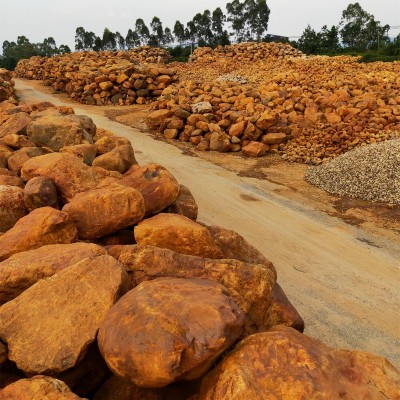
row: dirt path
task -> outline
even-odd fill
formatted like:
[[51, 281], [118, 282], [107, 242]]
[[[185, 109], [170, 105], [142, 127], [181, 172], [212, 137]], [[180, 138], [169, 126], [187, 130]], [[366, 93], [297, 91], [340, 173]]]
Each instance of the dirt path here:
[[[400, 300], [400, 241], [373, 235], [369, 232], [318, 211], [314, 208], [285, 196], [281, 186], [270, 181], [238, 176], [234, 173], [201, 158], [184, 155], [177, 147], [158, 141], [134, 129], [110, 120], [104, 116], [104, 107], [74, 105], [75, 113], [89, 115], [98, 126], [112, 131], [131, 140], [139, 163], [157, 162], [168, 168], [182, 184], [188, 186], [194, 195], [199, 206], [199, 220], [209, 224], [220, 225], [237, 231], [274, 263], [278, 272], [278, 280], [290, 299], [305, 319], [307, 334], [323, 341], [332, 346], [360, 349], [386, 356], [395, 366], [400, 367], [400, 324], [399, 320]], [[51, 101], [59, 106], [66, 103], [58, 97], [33, 88], [29, 82], [16, 79], [17, 92], [23, 102]]]

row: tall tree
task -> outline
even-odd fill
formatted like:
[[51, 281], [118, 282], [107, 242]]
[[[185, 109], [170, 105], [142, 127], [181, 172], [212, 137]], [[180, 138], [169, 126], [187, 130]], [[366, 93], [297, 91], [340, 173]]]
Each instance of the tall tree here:
[[125, 39], [125, 44], [128, 49], [134, 48], [140, 46], [141, 42], [140, 43], [140, 39], [136, 31], [131, 31], [133, 30], [129, 29], [127, 35]]
[[304, 31], [302, 35], [298, 41], [298, 46], [300, 50], [307, 54], [317, 54], [321, 46], [320, 40], [320, 36], [318, 35], [314, 29], [313, 30], [309, 24]]
[[219, 6], [218, 8], [213, 11], [212, 16], [212, 21], [213, 43], [214, 46], [219, 45], [226, 45], [230, 44], [229, 35], [226, 29], [224, 29], [226, 20], [227, 18]]
[[77, 29], [76, 27], [75, 40], [75, 49], [76, 51], [80, 51], [84, 50], [84, 40], [86, 31], [85, 30], [83, 27], [78, 27]]
[[105, 28], [103, 33], [102, 42], [102, 46], [103, 50], [115, 50], [117, 45], [116, 40], [116, 34], [112, 32], [107, 28]]
[[152, 34], [150, 36], [150, 40], [149, 44], [153, 46], [159, 46], [161, 45], [163, 41], [164, 31], [163, 26], [161, 21], [158, 17], [154, 16], [150, 24], [151, 30], [152, 30]]
[[266, 34], [268, 28], [268, 24], [270, 12], [270, 10], [267, 4], [266, 0], [245, 0], [244, 5], [244, 10], [246, 29], [246, 38], [257, 41], [261, 41]]
[[184, 25], [179, 21], [176, 21], [174, 27], [173, 33], [178, 43], [184, 43], [187, 39], [187, 38]]
[[246, 23], [245, 8], [244, 3], [242, 3], [238, 0], [234, 0], [230, 3], [227, 3], [226, 7], [227, 9], [227, 21], [231, 23], [231, 29], [232, 27], [234, 37], [237, 42], [241, 42], [245, 40], [245, 27]]
[[340, 48], [339, 31], [337, 27], [333, 25], [329, 30], [326, 25], [324, 25], [321, 30], [319, 34], [320, 42], [320, 46], [322, 51], [335, 52], [339, 50]]
[[117, 46], [119, 50], [125, 50], [126, 46], [125, 42], [125, 38], [117, 31], [115, 34], [115, 38]]
[[346, 47], [357, 50], [362, 51], [378, 47], [381, 41], [388, 41], [387, 32], [389, 29], [389, 25], [381, 26], [380, 22], [375, 20], [374, 16], [365, 11], [358, 2], [349, 5], [342, 13], [342, 18], [340, 24], [341, 28], [340, 33], [343, 43]]
[[43, 43], [38, 44], [39, 50], [40, 55], [50, 57], [58, 53], [58, 49], [56, 45], [56, 43], [53, 37], [49, 37], [44, 39]]
[[135, 32], [140, 41], [140, 44], [143, 45], [147, 44], [150, 38], [150, 32], [143, 19], [137, 19], [135, 23]]
[[166, 27], [164, 31], [164, 33], [162, 41], [162, 45], [164, 46], [169, 44], [173, 42], [174, 41], [174, 37], [173, 37], [171, 29], [168, 27]]

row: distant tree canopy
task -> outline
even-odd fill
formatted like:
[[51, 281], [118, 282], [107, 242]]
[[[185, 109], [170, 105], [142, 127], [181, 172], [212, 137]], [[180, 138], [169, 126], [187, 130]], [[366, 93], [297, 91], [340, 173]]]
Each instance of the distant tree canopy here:
[[[154, 16], [148, 27], [142, 18], [137, 19], [134, 26], [127, 33], [124, 38], [119, 32], [113, 33], [107, 27], [104, 31], [103, 37], [98, 37], [92, 32], [88, 32], [82, 27], [76, 28], [75, 43], [75, 50], [124, 50], [142, 45], [161, 46], [167, 46], [174, 42], [181, 45], [194, 42], [201, 46], [213, 46], [230, 44], [231, 39], [238, 42], [247, 41], [260, 41], [265, 40], [270, 11], [266, 0], [234, 0], [226, 5], [226, 15], [219, 6], [214, 11], [206, 10], [197, 14], [185, 24], [177, 20], [172, 30], [168, 27], [164, 27], [159, 17]], [[226, 29], [229, 24], [231, 30]]]
[[321, 31], [317, 32], [308, 25], [296, 45], [306, 54], [335, 53], [341, 50], [346, 51], [350, 51], [365, 52], [369, 50], [375, 50], [382, 48], [396, 52], [396, 47], [400, 45], [396, 40], [392, 44], [388, 36], [390, 25], [381, 25], [380, 21], [376, 21], [374, 16], [365, 11], [358, 2], [351, 4], [343, 11], [341, 20], [337, 26], [332, 26], [329, 30], [326, 25], [322, 27]]
[[4, 41], [2, 47], [2, 55], [0, 55], [0, 68], [6, 68], [10, 70], [13, 70], [20, 59], [29, 58], [33, 56], [45, 56], [50, 57], [58, 54], [69, 53], [71, 52], [70, 48], [66, 45], [57, 46], [53, 37], [45, 38], [42, 43], [32, 43], [24, 36], [18, 36], [17, 42]]

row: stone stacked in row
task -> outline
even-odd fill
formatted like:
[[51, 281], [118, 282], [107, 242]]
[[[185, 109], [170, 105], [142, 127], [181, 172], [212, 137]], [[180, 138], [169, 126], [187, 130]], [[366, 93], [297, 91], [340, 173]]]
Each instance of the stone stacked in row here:
[[32, 57], [28, 60], [21, 60], [18, 64], [15, 71], [17, 76], [32, 79], [43, 80], [46, 85], [52, 86], [55, 90], [68, 93], [70, 97], [85, 104], [98, 105], [116, 105], [143, 104], [159, 96], [164, 88], [176, 80], [174, 71], [165, 67], [163, 62], [168, 58], [168, 54], [165, 50], [146, 47], [124, 52], [79, 52], [47, 58]]
[[1, 68], [0, 69], [0, 102], [7, 100], [15, 100], [14, 86], [14, 82], [12, 79], [12, 72], [8, 71], [7, 69]]

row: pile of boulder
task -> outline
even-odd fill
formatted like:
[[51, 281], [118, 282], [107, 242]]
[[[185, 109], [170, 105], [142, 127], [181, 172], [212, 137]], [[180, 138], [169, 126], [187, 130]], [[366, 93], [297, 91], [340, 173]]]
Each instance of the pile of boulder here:
[[286, 43], [247, 42], [232, 45], [222, 46], [220, 45], [213, 49], [209, 47], [200, 47], [195, 50], [188, 60], [191, 62], [198, 62], [196, 61], [211, 63], [222, 59], [225, 61], [232, 61], [249, 63], [259, 61], [266, 61], [286, 58], [299, 57], [304, 57], [303, 53], [299, 50]]
[[33, 57], [28, 60], [21, 60], [15, 70], [16, 76], [25, 78], [42, 80], [45, 85], [52, 86], [55, 90], [68, 93], [71, 98], [85, 104], [96, 105], [119, 105], [144, 104], [158, 97], [167, 86], [176, 81], [175, 72], [165, 66], [164, 62], [168, 59], [169, 53], [162, 49], [146, 47], [123, 52], [79, 52], [47, 58], [39, 57]]
[[0, 69], [0, 102], [2, 102], [6, 100], [15, 100], [14, 83], [12, 79], [12, 72], [8, 71], [7, 69], [1, 68]]
[[289, 398], [293, 399], [344, 398], [398, 399], [400, 374], [386, 359], [359, 351], [335, 350], [302, 334], [304, 322], [277, 283], [277, 274], [273, 264], [236, 232], [215, 226], [207, 226], [197, 221], [197, 205], [189, 189], [179, 184], [170, 172], [158, 164], [138, 165], [130, 141], [97, 127], [88, 116], [76, 115], [70, 107], [56, 107], [49, 102], [27, 105], [5, 101], [0, 104], [0, 280], [0, 399], [93, 399], [97, 400], [176, 399]]
[[[239, 69], [228, 63], [220, 70], [213, 70], [211, 80], [207, 80], [210, 69], [202, 63], [193, 63], [176, 70], [181, 81], [166, 88], [157, 102], [153, 103], [151, 112], [148, 116], [147, 123], [150, 128], [157, 129], [166, 137], [191, 142], [200, 150], [235, 151], [244, 150], [244, 154], [259, 156], [269, 152], [277, 152], [287, 160], [312, 164], [327, 162], [339, 155], [362, 145], [379, 142], [400, 137], [400, 78], [400, 63], [392, 63], [387, 66], [383, 63], [359, 64], [354, 57], [317, 57], [313, 58], [284, 60], [278, 63], [243, 64]], [[202, 72], [197, 79], [182, 80], [189, 78], [184, 71], [193, 69]], [[246, 84], [237, 81], [236, 76], [249, 80]]]

